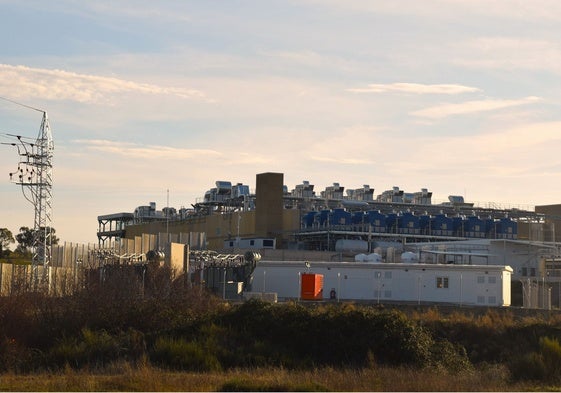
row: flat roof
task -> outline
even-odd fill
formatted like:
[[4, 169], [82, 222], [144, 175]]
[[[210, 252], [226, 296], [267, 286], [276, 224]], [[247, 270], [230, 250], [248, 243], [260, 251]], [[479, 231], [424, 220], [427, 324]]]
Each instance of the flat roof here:
[[[436, 264], [414, 263], [390, 263], [356, 262], [320, 262], [315, 261], [309, 262], [311, 270], [315, 267], [328, 268], [345, 268], [358, 269], [362, 268], [395, 270], [400, 269], [425, 270], [477, 270], [508, 271], [512, 273], [513, 269], [507, 265], [478, 265], [456, 264]], [[306, 261], [266, 261], [260, 260], [255, 267], [300, 267], [307, 270]]]
[[111, 221], [109, 220], [126, 219], [133, 219], [135, 214], [131, 213], [122, 212], [120, 213], [116, 213], [98, 216], [98, 221], [106, 220]]

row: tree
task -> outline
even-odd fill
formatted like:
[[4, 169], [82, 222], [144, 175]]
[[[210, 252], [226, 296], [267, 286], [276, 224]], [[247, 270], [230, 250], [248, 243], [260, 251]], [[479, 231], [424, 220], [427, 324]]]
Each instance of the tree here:
[[[19, 244], [16, 249], [16, 251], [22, 254], [30, 254], [34, 244], [34, 240], [35, 230], [29, 228], [30, 227], [25, 227], [20, 227], [20, 233], [16, 235], [16, 239]], [[51, 244], [54, 245], [58, 244], [59, 240], [55, 235], [55, 229], [51, 227], [49, 232], [51, 236]], [[44, 242], [44, 236], [45, 232], [44, 227], [41, 227], [40, 232], [40, 240]]]
[[15, 242], [14, 236], [10, 230], [6, 228], [0, 228], [0, 257], [5, 256], [7, 256], [10, 252], [9, 248], [10, 244]]

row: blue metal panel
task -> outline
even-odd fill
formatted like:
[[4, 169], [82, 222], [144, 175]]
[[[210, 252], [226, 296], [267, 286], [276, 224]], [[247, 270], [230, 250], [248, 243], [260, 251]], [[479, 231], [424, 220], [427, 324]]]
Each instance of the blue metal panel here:
[[365, 220], [365, 213], [361, 211], [357, 212], [355, 212], [352, 216], [352, 223], [355, 224], [363, 224]]
[[327, 225], [329, 214], [330, 214], [330, 210], [321, 210], [319, 213], [318, 217], [317, 215], [317, 220], [319, 220], [319, 225], [322, 226], [323, 226]]
[[386, 224], [387, 232], [390, 233], [397, 233], [398, 227], [398, 215], [395, 213], [388, 213], [386, 217]]
[[464, 223], [464, 232], [466, 237], [481, 238], [485, 237], [486, 231], [486, 226], [485, 222], [476, 216], [469, 216]]
[[307, 213], [306, 213], [302, 219], [303, 221], [303, 225], [305, 228], [309, 228], [313, 227], [314, 222], [315, 218], [318, 213], [315, 211], [311, 211]]
[[375, 232], [385, 233], [387, 231], [386, 226], [386, 215], [382, 214], [380, 211], [376, 211], [372, 210], [373, 211], [367, 211], [366, 214], [367, 215], [366, 219], [368, 223], [372, 226], [372, 230]]
[[464, 223], [464, 219], [461, 217], [452, 217], [452, 228], [453, 234], [454, 236], [463, 237], [464, 235], [464, 226], [463, 228]]
[[419, 217], [419, 221], [420, 233], [426, 235], [430, 235], [431, 219], [432, 218], [428, 215], [423, 215]]
[[431, 227], [431, 234], [437, 236], [453, 236], [453, 219], [443, 214], [439, 214], [432, 218]]
[[410, 212], [405, 212], [400, 216], [398, 218], [398, 229], [399, 233], [408, 234], [420, 234], [420, 217], [416, 216]]
[[517, 239], [517, 223], [509, 218], [501, 218], [500, 220], [496, 221], [495, 225], [497, 238], [502, 239]]
[[351, 218], [352, 218], [351, 213], [348, 212], [343, 209], [339, 208], [338, 209], [334, 209], [331, 211], [330, 218], [330, 224], [331, 226], [336, 225], [349, 225], [352, 223]]

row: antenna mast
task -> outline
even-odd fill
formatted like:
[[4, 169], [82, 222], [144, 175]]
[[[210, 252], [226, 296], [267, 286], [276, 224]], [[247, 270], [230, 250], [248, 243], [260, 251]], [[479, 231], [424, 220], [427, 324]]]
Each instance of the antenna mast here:
[[[43, 113], [39, 134], [36, 140], [16, 135], [6, 134], [16, 139], [16, 143], [8, 143], [17, 148], [20, 159], [16, 173], [10, 173], [10, 180], [14, 183], [21, 186], [24, 197], [34, 206], [33, 250], [32, 265], [32, 277], [35, 288], [40, 281], [50, 287], [50, 273], [52, 250], [52, 174], [54, 146], [51, 129], [49, 124], [47, 112], [0, 97], [5, 100]], [[39, 274], [39, 266], [43, 266], [41, 278]]]

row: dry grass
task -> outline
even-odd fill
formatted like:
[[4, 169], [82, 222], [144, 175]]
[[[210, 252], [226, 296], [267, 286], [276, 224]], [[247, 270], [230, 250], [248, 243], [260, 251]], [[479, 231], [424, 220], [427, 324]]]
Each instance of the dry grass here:
[[84, 371], [76, 371], [70, 368], [55, 374], [35, 374], [27, 375], [5, 374], [0, 376], [0, 391], [220, 391], [226, 388], [242, 391], [408, 391], [519, 391], [560, 389], [557, 387], [532, 386], [528, 384], [512, 384], [508, 382], [508, 371], [501, 366], [493, 367], [484, 370], [455, 374], [430, 370], [419, 370], [403, 368], [342, 369], [324, 368], [312, 370], [290, 370], [279, 368], [269, 369], [235, 370], [223, 372], [196, 373], [192, 372], [171, 372], [155, 368], [145, 364], [134, 367], [126, 363], [118, 363], [101, 373], [91, 373]]

